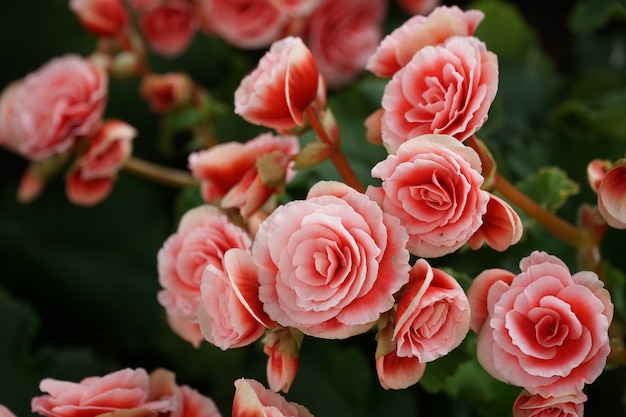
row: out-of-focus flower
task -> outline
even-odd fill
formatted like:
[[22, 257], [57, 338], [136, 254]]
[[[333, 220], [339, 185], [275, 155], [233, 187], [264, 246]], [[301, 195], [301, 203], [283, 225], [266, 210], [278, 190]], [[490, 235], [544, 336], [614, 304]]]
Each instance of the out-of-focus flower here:
[[480, 188], [483, 182], [480, 159], [474, 150], [450, 136], [444, 135], [425, 135], [408, 140], [399, 146], [395, 155], [390, 155], [372, 168], [372, 177], [383, 179], [381, 187], [369, 186], [367, 194], [380, 204], [384, 212], [399, 218], [409, 235], [408, 249], [412, 254], [422, 257], [438, 257], [454, 252], [467, 242], [482, 224], [482, 218], [486, 211], [489, 200], [489, 193]]
[[302, 339], [302, 333], [294, 329], [280, 327], [276, 327], [268, 332], [263, 339], [263, 349], [265, 354], [269, 357], [267, 362], [266, 371], [268, 382], [270, 389], [276, 392], [281, 391], [288, 392], [295, 378], [297, 372], [299, 361], [298, 353]]
[[257, 232], [252, 251], [259, 270], [259, 296], [269, 317], [282, 326], [296, 328], [307, 334], [322, 338], [344, 338], [365, 332], [378, 320], [380, 314], [392, 308], [395, 294], [408, 280], [409, 254], [406, 248], [407, 236], [398, 219], [383, 212], [375, 202], [345, 184], [337, 182], [320, 182], [311, 188], [306, 200], [295, 200], [276, 208], [260, 226]]
[[172, 73], [160, 74], [150, 73], [143, 77], [140, 84], [140, 94], [148, 103], [152, 111], [156, 113], [167, 113], [186, 103], [190, 100], [193, 89], [193, 82], [187, 74], [181, 73]]
[[487, 205], [487, 210], [482, 219], [482, 224], [479, 228], [468, 241], [469, 246], [474, 250], [478, 249], [485, 243], [493, 249], [501, 252], [504, 251], [521, 239], [523, 232], [523, 226], [520, 217], [508, 203], [495, 195], [489, 194], [490, 199]]
[[549, 397], [545, 398], [539, 395], [533, 395], [524, 389], [514, 402], [513, 409], [513, 417], [583, 417], [584, 409], [584, 403], [587, 399], [586, 395], [582, 392], [559, 397]]
[[157, 53], [165, 56], [172, 57], [180, 54], [185, 51], [193, 38], [197, 30], [198, 24], [193, 4], [188, 0], [168, 0], [148, 8], [144, 11], [139, 13], [138, 22], [140, 29], [150, 48]]
[[0, 417], [16, 417], [8, 408], [1, 404], [0, 405]]
[[311, 53], [300, 38], [292, 37], [287, 37], [272, 44], [268, 52], [263, 56], [254, 70], [242, 80], [234, 95], [235, 105], [235, 112], [249, 122], [275, 129], [284, 130], [304, 125], [304, 111], [318, 97], [318, 87], [319, 75], [315, 61]]
[[72, 54], [53, 59], [21, 80], [15, 81], [5, 89], [0, 97], [0, 145], [5, 147], [31, 160], [39, 160], [70, 150], [78, 138], [91, 136], [95, 133], [101, 121], [107, 98], [107, 76], [103, 69], [91, 60]]
[[484, 17], [483, 11], [475, 10], [462, 11], [458, 6], [440, 6], [434, 10], [427, 16], [415, 15], [393, 31], [382, 40], [374, 53], [369, 58], [367, 62], [367, 69], [378, 76], [385, 77], [391, 77], [399, 70], [411, 61], [416, 52], [426, 46], [441, 45], [452, 36], [471, 36]]
[[432, 11], [433, 9], [441, 3], [441, 0], [396, 0], [397, 4], [408, 13], [413, 14], [425, 15]]
[[86, 30], [98, 36], [115, 36], [125, 28], [128, 23], [128, 15], [124, 6], [121, 0], [70, 0], [69, 5], [70, 9], [76, 14], [80, 22]]
[[95, 205], [107, 197], [111, 191], [118, 172], [132, 153], [132, 141], [137, 133], [133, 127], [120, 120], [108, 120], [103, 123], [98, 131], [90, 141], [86, 152], [78, 158], [68, 172], [66, 178], [66, 193], [69, 200], [75, 204], [87, 206]]
[[322, 0], [270, 0], [270, 2], [276, 6], [280, 10], [290, 16], [299, 17], [308, 16], [318, 7]]
[[588, 163], [586, 171], [587, 175], [588, 182], [592, 190], [597, 193], [602, 180], [611, 168], [612, 168], [613, 164], [610, 160], [594, 159]]
[[498, 89], [498, 69], [497, 56], [486, 49], [485, 44], [476, 38], [456, 36], [447, 40], [444, 44], [435, 46], [426, 46], [419, 50], [403, 68], [396, 72], [385, 88], [382, 100], [382, 106], [385, 110], [382, 120], [382, 136], [384, 145], [390, 153], [395, 152], [401, 143], [416, 136], [433, 133], [450, 135], [462, 142], [480, 129], [487, 118], [487, 114]]
[[601, 215], [611, 227], [618, 229], [626, 229], [626, 157], [617, 161], [602, 179], [597, 189], [598, 199], [598, 210]]
[[[194, 177], [201, 181], [201, 193], [204, 200], [211, 203], [220, 203], [223, 208], [235, 207], [240, 209], [240, 214], [246, 219], [260, 209], [273, 194], [277, 192], [294, 177], [295, 173], [290, 167], [290, 160], [299, 152], [299, 143], [296, 136], [276, 136], [266, 132], [245, 143], [232, 142], [215, 145], [207, 150], [199, 151], [189, 155], [189, 166]], [[263, 173], [272, 178], [264, 179]]]
[[166, 240], [158, 253], [157, 262], [160, 283], [163, 288], [158, 295], [158, 300], [165, 308], [168, 316], [179, 317], [168, 321], [172, 325], [183, 324], [179, 327], [172, 327], [177, 334], [197, 347], [203, 339], [198, 323], [198, 309], [200, 304], [202, 279], [205, 269], [210, 265], [221, 271], [224, 271], [224, 255], [230, 248], [251, 249], [251, 240], [244, 230], [230, 222], [226, 216], [213, 206], [199, 206], [188, 211], [181, 219], [177, 231]]
[[325, 79], [329, 87], [339, 87], [353, 80], [364, 70], [368, 58], [374, 52], [382, 37], [382, 20], [385, 14], [386, 2], [382, 0], [324, 0], [310, 17], [304, 37], [317, 63], [320, 72]]
[[366, 128], [366, 139], [371, 143], [375, 145], [382, 145], [382, 134], [381, 130], [382, 116], [385, 111], [381, 108], [376, 110], [367, 117], [364, 123]]
[[240, 379], [235, 381], [235, 396], [234, 394], [232, 417], [266, 416], [279, 417], [314, 417], [305, 407], [295, 403], [286, 401], [282, 396], [266, 388], [256, 380], [246, 379]]
[[492, 270], [487, 271], [475, 278], [468, 295], [472, 311], [480, 312], [478, 318], [472, 320], [472, 330], [479, 327], [477, 353], [479, 362], [494, 377], [504, 382], [525, 388], [529, 392], [546, 398], [571, 395], [580, 392], [586, 383], [591, 383], [601, 374], [610, 351], [608, 329], [613, 316], [613, 308], [609, 293], [594, 272], [584, 271], [571, 275], [567, 266], [558, 258], [543, 252], [536, 251], [520, 261], [521, 273], [512, 277], [509, 273]]
[[277, 7], [272, 0], [197, 0], [197, 9], [202, 30], [208, 34], [215, 34], [234, 46], [245, 49], [254, 49], [265, 48], [282, 37], [290, 19], [289, 15]]

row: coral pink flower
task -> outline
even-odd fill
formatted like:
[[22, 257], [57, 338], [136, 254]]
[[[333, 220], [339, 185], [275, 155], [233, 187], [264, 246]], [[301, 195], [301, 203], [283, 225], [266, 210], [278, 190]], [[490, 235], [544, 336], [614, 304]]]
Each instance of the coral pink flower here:
[[371, 143], [375, 145], [382, 145], [382, 138], [381, 127], [382, 115], [384, 114], [384, 110], [382, 108], [376, 110], [367, 117], [364, 123], [366, 130], [366, 139]]
[[300, 38], [288, 37], [272, 44], [268, 52], [263, 56], [254, 70], [242, 80], [234, 95], [235, 103], [235, 112], [249, 122], [275, 129], [284, 130], [304, 125], [304, 110], [317, 98], [319, 76], [315, 61], [311, 53]]
[[408, 249], [412, 254], [422, 257], [439, 257], [456, 251], [480, 228], [489, 200], [489, 193], [480, 189], [483, 182], [480, 159], [474, 150], [449, 136], [443, 135], [424, 135], [404, 142], [399, 148], [396, 155], [389, 155], [385, 160], [378, 163], [372, 170], [373, 177], [382, 179], [382, 187], [368, 187], [367, 194], [378, 202], [385, 212], [399, 218], [409, 235]]
[[324, 0], [310, 17], [305, 37], [306, 42], [315, 58], [320, 72], [325, 79], [329, 87], [339, 87], [353, 80], [364, 70], [368, 58], [376, 49], [382, 37], [382, 20], [385, 14], [386, 2], [382, 0]]
[[87, 206], [97, 204], [109, 195], [118, 172], [132, 153], [132, 141], [137, 132], [133, 127], [120, 120], [110, 120], [103, 123], [95, 136], [90, 140], [88, 150], [79, 157], [67, 173], [66, 192], [69, 200], [75, 204]]
[[[614, 314], [609, 294], [594, 272], [584, 271], [571, 275], [566, 265], [558, 258], [543, 252], [536, 251], [520, 261], [521, 273], [510, 279], [510, 275], [494, 272], [478, 276], [472, 285], [469, 298], [472, 311], [488, 312], [479, 331], [477, 353], [479, 362], [496, 379], [525, 388], [528, 392], [545, 397], [557, 397], [575, 394], [582, 390], [585, 383], [591, 383], [601, 374], [610, 351], [608, 333], [608, 328]], [[480, 319], [472, 323], [474, 330], [480, 323]]]
[[493, 249], [501, 252], [504, 251], [521, 239], [523, 232], [523, 226], [520, 217], [508, 203], [491, 193], [489, 201], [487, 205], [487, 210], [482, 219], [483, 223], [468, 241], [469, 246], [474, 250], [478, 249], [485, 243]]
[[0, 417], [16, 417], [10, 410], [1, 404], [0, 405]]
[[289, 22], [289, 15], [284, 12], [273, 4], [273, 0], [197, 0], [197, 10], [202, 30], [207, 33], [217, 35], [233, 46], [246, 49], [254, 49], [265, 48], [282, 37]]
[[322, 0], [270, 0], [271, 3], [280, 10], [290, 16], [298, 17], [299, 16], [305, 16], [309, 15], [318, 7]]
[[385, 110], [382, 120], [382, 132], [383, 142], [388, 151], [392, 153], [405, 141], [416, 136], [433, 133], [450, 135], [462, 142], [477, 131], [486, 120], [488, 111], [497, 91], [498, 83], [498, 67], [496, 55], [486, 49], [484, 43], [473, 37], [461, 37], [455, 36], [447, 40], [443, 45], [427, 46], [419, 50], [407, 64], [395, 74], [385, 88], [382, 100], [382, 106]]
[[600, 183], [597, 191], [598, 195], [598, 211], [610, 226], [617, 229], [626, 229], [626, 157], [617, 161], [613, 166], [606, 174]]
[[461, 343], [469, 330], [470, 320], [470, 312], [469, 303], [461, 285], [451, 276], [438, 268], [432, 268], [425, 259], [419, 259], [411, 269], [409, 275], [409, 282], [398, 303], [393, 337], [397, 340], [397, 355], [401, 357], [417, 357], [422, 363], [430, 362], [449, 353]]
[[[192, 153], [189, 157], [189, 166], [194, 177], [201, 181], [201, 190], [202, 196], [205, 201], [214, 203], [221, 199], [221, 204], [223, 208], [238, 207], [242, 216], [247, 218], [260, 209], [272, 195], [278, 191], [295, 176], [295, 172], [290, 167], [290, 159], [299, 152], [299, 143], [296, 136], [276, 136], [266, 132], [245, 143], [231, 142], [217, 145], [205, 150]], [[267, 170], [273, 178], [278, 178], [277, 182], [265, 181], [259, 171], [259, 167], [261, 158], [266, 158]]]
[[398, 5], [408, 13], [413, 14], [425, 15], [432, 11], [433, 9], [441, 3], [441, 0], [397, 0]]
[[126, 26], [128, 22], [128, 15], [124, 6], [121, 0], [70, 0], [69, 7], [77, 16], [81, 24], [90, 32], [99, 36], [113, 36], [121, 32]]
[[365, 195], [340, 182], [320, 182], [311, 188], [306, 200], [295, 200], [279, 207], [259, 226], [252, 250], [255, 261], [259, 269], [260, 297], [268, 316], [284, 327], [294, 327], [307, 334], [322, 338], [344, 338], [365, 332], [378, 320], [380, 314], [392, 308], [395, 294], [408, 280], [409, 253], [405, 250], [407, 235], [397, 218], [383, 213], [379, 206]]
[[475, 10], [462, 11], [458, 6], [440, 6], [431, 12], [427, 17], [420, 15], [413, 16], [383, 39], [374, 54], [370, 56], [367, 62], [367, 69], [380, 77], [391, 77], [399, 70], [411, 61], [416, 52], [426, 46], [432, 46], [442, 44], [452, 36], [471, 36], [484, 17], [483, 11]]
[[[166, 240], [157, 254], [159, 281], [163, 288], [158, 295], [158, 300], [165, 308], [169, 316], [179, 317], [180, 319], [170, 320], [170, 324], [176, 324], [183, 320], [194, 326], [198, 326], [198, 309], [200, 304], [202, 279], [205, 269], [210, 265], [221, 271], [224, 270], [224, 255], [230, 248], [251, 249], [251, 240], [244, 230], [230, 222], [226, 216], [213, 206], [199, 206], [188, 211], [181, 219], [177, 231]], [[190, 326], [173, 328], [180, 335], [188, 335], [187, 340], [193, 343], [199, 341]]]
[[560, 397], [549, 397], [545, 398], [538, 395], [533, 395], [523, 390], [514, 402], [513, 409], [513, 417], [583, 417], [584, 408], [584, 403], [587, 398], [585, 394], [581, 392]]
[[201, 333], [207, 341], [223, 350], [245, 346], [257, 340], [265, 330], [265, 326], [269, 327], [273, 324], [266, 315], [258, 298], [258, 290], [259, 286], [257, 270], [250, 252], [237, 248], [233, 248], [226, 251], [223, 260], [223, 267], [219, 268], [214, 265], [208, 265], [204, 272], [200, 289], [201, 295], [198, 311], [198, 317]]
[[67, 55], [51, 60], [39, 69], [24, 78], [9, 85], [0, 96], [0, 144], [31, 160], [41, 160], [52, 155], [68, 151], [79, 137], [92, 136], [101, 121], [107, 98], [107, 75], [94, 61], [75, 55]]
[[141, 81], [140, 86], [140, 94], [148, 103], [152, 111], [156, 113], [166, 113], [171, 111], [190, 100], [193, 89], [193, 82], [187, 74], [181, 73], [176, 73], [156, 74], [152, 73], [144, 76]]
[[280, 395], [266, 388], [256, 380], [246, 379], [240, 379], [235, 381], [235, 393], [233, 401], [232, 413], [232, 417], [249, 417], [256, 416], [263, 417], [267, 416], [276, 417], [314, 417], [304, 406], [292, 402], [288, 402]]
[[268, 332], [263, 341], [263, 349], [265, 354], [269, 356], [266, 368], [268, 382], [270, 389], [276, 392], [281, 391], [288, 392], [295, 378], [297, 372], [299, 361], [298, 355], [302, 334], [298, 332], [300, 340], [293, 334], [297, 331], [293, 329], [277, 327]]
[[48, 378], [42, 380], [39, 387], [41, 391], [48, 394], [33, 398], [31, 405], [33, 412], [48, 417], [94, 417], [103, 414], [121, 410], [140, 409], [146, 409], [156, 413], [166, 413], [174, 410], [177, 404], [171, 397], [153, 399], [150, 395], [150, 378], [146, 371], [141, 368], [137, 369], [125, 369], [100, 377], [90, 377], [83, 379], [80, 383], [69, 382]]
[[157, 53], [166, 56], [172, 57], [180, 54], [184, 52], [196, 33], [198, 24], [193, 5], [189, 0], [167, 0], [140, 13], [138, 20], [139, 26], [143, 35], [151, 49]]

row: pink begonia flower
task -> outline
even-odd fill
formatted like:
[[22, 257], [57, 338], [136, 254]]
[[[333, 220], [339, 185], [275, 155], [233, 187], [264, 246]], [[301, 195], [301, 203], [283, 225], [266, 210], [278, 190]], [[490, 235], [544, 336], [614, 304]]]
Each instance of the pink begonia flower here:
[[[94, 417], [107, 413], [123, 410], [145, 409], [154, 413], [168, 413], [176, 409], [177, 404], [173, 397], [152, 397], [150, 391], [150, 377], [144, 369], [132, 369], [126, 368], [101, 377], [88, 377], [77, 383], [58, 380], [50, 378], [43, 379], [38, 388], [47, 394], [32, 398], [31, 407], [33, 412], [48, 417]], [[140, 412], [136, 415], [146, 415]]]
[[[236, 142], [230, 142], [216, 145], [206, 150], [195, 152], [189, 155], [189, 166], [193, 176], [200, 181], [202, 198], [207, 202], [216, 203], [221, 199], [220, 205], [225, 208], [235, 207], [240, 209], [240, 213], [244, 218], [248, 218], [262, 207], [272, 195], [280, 191], [284, 185], [291, 181], [295, 175], [295, 171], [291, 167], [291, 158], [299, 153], [299, 143], [297, 137], [284, 135], [280, 136], [264, 133], [244, 143]], [[272, 157], [272, 174], [282, 178], [275, 184], [265, 184], [259, 170], [259, 160], [264, 157]]]
[[296, 328], [307, 334], [322, 338], [344, 338], [365, 332], [376, 322], [381, 314], [394, 306], [394, 295], [408, 280], [409, 254], [406, 248], [407, 236], [398, 219], [383, 212], [375, 202], [343, 183], [330, 181], [318, 183], [311, 188], [306, 200], [295, 200], [276, 208], [260, 226], [253, 244], [252, 252], [259, 271], [259, 296], [269, 317], [282, 326]]
[[303, 406], [296, 403], [286, 401], [281, 395], [265, 388], [262, 384], [255, 380], [243, 378], [235, 381], [235, 393], [233, 401], [232, 413], [232, 417], [313, 417], [309, 410]]
[[587, 175], [588, 182], [592, 190], [597, 193], [602, 180], [611, 168], [612, 168], [613, 164], [610, 160], [594, 159], [588, 163], [586, 171]]
[[[288, 392], [295, 378], [298, 369], [299, 361], [298, 353], [301, 342], [294, 334], [295, 330], [289, 328], [277, 327], [267, 332], [263, 340], [263, 351], [269, 357], [266, 368], [266, 372], [269, 386], [271, 390], [277, 392], [279, 391]], [[298, 332], [301, 337], [303, 335]]]
[[160, 284], [163, 288], [158, 295], [158, 301], [166, 309], [167, 315], [180, 318], [169, 320], [170, 325], [186, 322], [190, 324], [172, 328], [176, 333], [197, 347], [202, 339], [198, 323], [198, 309], [200, 304], [202, 279], [205, 270], [209, 264], [219, 270], [224, 269], [224, 255], [230, 248], [250, 249], [252, 241], [244, 230], [230, 222], [226, 216], [215, 207], [206, 205], [193, 208], [185, 213], [181, 219], [176, 233], [172, 234], [164, 243], [157, 256], [157, 264]]
[[163, 56], [172, 57], [176, 56], [184, 52], [192, 40], [197, 30], [198, 24], [194, 6], [190, 0], [167, 0], [140, 13], [138, 19], [138, 24], [142, 34], [150, 48], [155, 52]]
[[285, 130], [304, 124], [304, 111], [318, 96], [319, 73], [314, 59], [311, 53], [300, 38], [294, 37], [287, 37], [274, 43], [260, 60], [257, 67], [243, 79], [234, 94], [235, 112], [250, 123], [280, 130]]
[[318, 7], [322, 0], [269, 0], [277, 8], [290, 16], [299, 17], [310, 15], [314, 10]]
[[156, 74], [152, 73], [144, 76], [142, 79], [139, 87], [141, 96], [148, 102], [150, 109], [156, 113], [167, 113], [188, 102], [191, 98], [193, 90], [193, 82], [187, 74], [181, 73], [174, 73]]
[[492, 285], [494, 289], [498, 287], [505, 288], [509, 287], [515, 275], [511, 272], [500, 268], [486, 269], [478, 275], [474, 280], [467, 294], [471, 309], [471, 314], [470, 329], [478, 334], [489, 317], [489, 312], [488, 307], [489, 303], [487, 296]]
[[200, 302], [198, 310], [198, 320], [201, 333], [207, 341], [223, 350], [245, 346], [250, 344], [261, 337], [266, 327], [270, 327], [273, 323], [266, 315], [258, 298], [258, 292], [259, 286], [257, 269], [251, 255], [248, 251], [237, 248], [230, 248], [223, 254], [223, 266], [219, 267], [209, 264], [204, 271], [200, 288]]
[[70, 9], [76, 14], [82, 26], [90, 32], [98, 36], [115, 36], [127, 27], [129, 19], [122, 0], [70, 0], [69, 5]]
[[412, 17], [388, 35], [381, 41], [374, 54], [370, 56], [367, 62], [367, 70], [381, 77], [391, 77], [399, 70], [411, 61], [416, 52], [427, 46], [433, 46], [442, 44], [453, 36], [471, 36], [484, 17], [484, 13], [478, 10], [472, 10], [464, 11], [457, 6], [439, 6], [427, 16], [417, 15]]
[[290, 16], [274, 5], [272, 0], [197, 0], [197, 11], [201, 27], [204, 33], [217, 35], [233, 46], [245, 49], [258, 49], [267, 47], [282, 37], [290, 20]]
[[432, 268], [425, 259], [419, 259], [409, 271], [409, 283], [404, 290], [398, 303], [393, 337], [397, 340], [397, 355], [401, 357], [416, 357], [423, 363], [430, 362], [449, 353], [463, 341], [469, 330], [470, 320], [470, 310], [468, 300], [461, 286], [452, 276], [437, 268]]
[[16, 417], [8, 408], [1, 404], [0, 405], [0, 417]]
[[382, 105], [385, 111], [382, 118], [382, 136], [384, 145], [390, 153], [394, 153], [401, 144], [412, 137], [431, 133], [451, 135], [461, 142], [467, 139], [479, 129], [487, 119], [487, 113], [498, 89], [498, 69], [497, 56], [486, 49], [485, 44], [476, 38], [454, 36], [441, 45], [424, 47], [415, 54], [409, 63], [396, 73], [386, 86], [383, 94]]
[[100, 124], [106, 103], [108, 89], [106, 72], [93, 61], [71, 54], [53, 59], [21, 80], [13, 82], [5, 89], [0, 97], [0, 145], [5, 147], [31, 160], [40, 160], [70, 150], [78, 138], [91, 136]]
[[132, 153], [132, 141], [137, 133], [133, 127], [120, 120], [109, 120], [104, 122], [91, 140], [86, 152], [78, 158], [68, 172], [66, 179], [66, 194], [72, 203], [85, 206], [95, 205], [103, 200], [110, 194], [117, 174]]
[[583, 389], [585, 383], [591, 383], [601, 374], [610, 351], [608, 329], [613, 316], [613, 306], [610, 299], [610, 295], [594, 272], [584, 271], [572, 275], [563, 261], [544, 252], [536, 251], [520, 261], [521, 273], [511, 278], [508, 274], [495, 271], [479, 275], [474, 281], [469, 291], [469, 298], [472, 311], [487, 312], [487, 317], [474, 320], [471, 328], [475, 330], [484, 321], [478, 332], [477, 356], [480, 363], [493, 377], [506, 383], [523, 387], [531, 393], [545, 397], [557, 397], [575, 394]]
[[364, 70], [368, 58], [376, 49], [382, 37], [382, 23], [386, 10], [386, 2], [382, 0], [323, 0], [321, 4], [310, 17], [304, 37], [317, 63], [320, 72], [326, 81], [328, 86], [334, 88], [342, 86], [355, 79]]
[[408, 13], [413, 14], [425, 15], [432, 11], [436, 7], [441, 3], [441, 0], [396, 0], [397, 4]]
[[489, 193], [480, 189], [483, 182], [480, 159], [474, 150], [450, 136], [444, 135], [424, 135], [404, 142], [394, 155], [390, 155], [371, 170], [373, 177], [382, 179], [382, 187], [368, 187], [367, 194], [381, 205], [384, 212], [399, 218], [409, 235], [408, 249], [412, 254], [422, 257], [439, 257], [456, 251], [480, 228], [489, 200]]
[[533, 395], [523, 390], [514, 402], [513, 409], [513, 417], [583, 417], [584, 409], [584, 402], [588, 399], [583, 392], [579, 392], [561, 397], [549, 397], [545, 398], [539, 395]]
[[618, 229], [626, 229], [626, 157], [617, 161], [613, 166], [606, 174], [600, 183], [597, 191], [598, 197], [598, 210], [601, 215], [611, 227]]
[[476, 251], [485, 243], [494, 250], [502, 252], [518, 242], [521, 238], [523, 233], [523, 226], [520, 217], [508, 203], [495, 195], [489, 194], [490, 199], [487, 205], [487, 210], [482, 219], [482, 224], [476, 232], [472, 235], [468, 241], [469, 246]]

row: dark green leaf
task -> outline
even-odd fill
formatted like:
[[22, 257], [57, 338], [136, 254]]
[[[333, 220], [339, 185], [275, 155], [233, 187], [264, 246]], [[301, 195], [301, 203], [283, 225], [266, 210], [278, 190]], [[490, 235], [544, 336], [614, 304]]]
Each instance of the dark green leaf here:
[[562, 206], [570, 196], [577, 194], [579, 190], [579, 185], [571, 180], [564, 171], [556, 167], [546, 167], [541, 169], [535, 174], [525, 179], [517, 184], [518, 188], [536, 202], [548, 210], [554, 212]]

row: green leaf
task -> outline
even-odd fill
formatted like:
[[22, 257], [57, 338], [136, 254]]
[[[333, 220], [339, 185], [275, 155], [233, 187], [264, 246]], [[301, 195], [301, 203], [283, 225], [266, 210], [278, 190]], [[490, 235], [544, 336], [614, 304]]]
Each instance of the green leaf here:
[[564, 171], [556, 167], [544, 167], [535, 174], [519, 182], [516, 186], [528, 196], [547, 210], [554, 212], [562, 206], [570, 196], [577, 194], [579, 191], [579, 185], [570, 179]]
[[465, 348], [466, 342], [465, 340], [463, 343], [448, 354], [431, 362], [426, 365], [426, 370], [419, 383], [427, 392], [436, 393], [444, 389], [449, 378], [456, 373], [460, 365], [467, 361], [470, 357], [470, 356]]
[[612, 21], [626, 21], [626, 8], [623, 2], [618, 0], [579, 0], [570, 16], [568, 23], [572, 30], [581, 33], [588, 33], [599, 29], [605, 26]]

